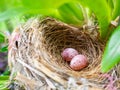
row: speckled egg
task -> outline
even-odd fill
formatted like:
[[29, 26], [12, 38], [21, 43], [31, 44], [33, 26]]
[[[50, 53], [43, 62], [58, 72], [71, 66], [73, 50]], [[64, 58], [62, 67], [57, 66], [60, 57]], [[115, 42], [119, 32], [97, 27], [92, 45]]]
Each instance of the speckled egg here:
[[80, 55], [76, 55], [75, 58], [74, 56], [70, 63], [70, 67], [74, 70], [80, 70], [86, 67], [87, 65], [88, 67], [88, 62], [87, 58], [83, 55], [79, 54]]
[[71, 61], [71, 60], [74, 56], [78, 55], [78, 51], [73, 48], [66, 48], [66, 50], [65, 48], [61, 54], [62, 58], [67, 61]]

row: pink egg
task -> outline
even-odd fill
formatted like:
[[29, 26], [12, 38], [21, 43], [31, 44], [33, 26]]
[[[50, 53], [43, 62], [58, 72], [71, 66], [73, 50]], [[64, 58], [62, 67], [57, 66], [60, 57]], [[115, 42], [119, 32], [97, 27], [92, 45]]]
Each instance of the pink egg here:
[[61, 54], [62, 58], [67, 61], [71, 61], [71, 60], [74, 56], [78, 55], [78, 51], [72, 48], [66, 48]]
[[87, 58], [83, 55], [79, 54], [80, 55], [76, 55], [75, 58], [74, 56], [70, 63], [70, 67], [74, 70], [80, 70], [86, 67], [87, 65], [88, 67], [88, 62]]

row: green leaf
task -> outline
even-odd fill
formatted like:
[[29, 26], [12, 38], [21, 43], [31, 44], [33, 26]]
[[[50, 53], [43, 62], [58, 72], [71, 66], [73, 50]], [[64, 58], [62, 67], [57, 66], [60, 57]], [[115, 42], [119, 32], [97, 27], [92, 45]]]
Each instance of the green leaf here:
[[4, 52], [8, 51], [8, 45], [6, 46], [2, 48], [1, 48], [0, 52]]
[[3, 33], [1, 31], [0, 34], [0, 43], [3, 43], [5, 41], [5, 37]]
[[9, 76], [0, 76], [0, 81], [7, 80], [9, 80]]
[[107, 2], [109, 6], [111, 9], [112, 11], [114, 8], [114, 4], [113, 0], [107, 0]]
[[118, 16], [120, 15], [120, 0], [115, 0], [114, 3], [114, 8], [112, 18], [113, 20]]
[[112, 35], [108, 43], [107, 44], [106, 49], [105, 47], [105, 51], [102, 58], [101, 68], [102, 72], [106, 72], [113, 68], [114, 66], [120, 62], [120, 26], [119, 26]]
[[108, 5], [106, 0], [80, 0], [78, 1], [84, 5], [82, 6], [87, 6], [90, 10], [94, 12], [98, 20], [100, 27], [100, 33], [102, 38], [105, 38], [108, 32], [108, 28], [111, 20], [111, 10], [109, 6], [110, 5]]
[[[58, 3], [58, 0], [34, 0], [34, 3], [33, 0], [22, 0], [23, 5], [26, 7], [28, 7], [34, 9], [44, 9], [48, 8], [46, 9], [51, 8], [57, 8], [65, 3], [73, 1], [74, 0], [60, 0]], [[76, 1], [77, 0], [75, 0], [75, 1]]]
[[1, 0], [0, 3], [0, 10], [3, 10], [5, 7], [5, 0]]
[[0, 22], [0, 31], [3, 32], [8, 31], [7, 28], [7, 26], [5, 22]]
[[78, 3], [67, 3], [63, 5], [58, 8], [59, 13], [61, 16], [64, 22], [65, 21], [67, 23], [81, 25], [83, 22], [84, 24], [84, 19], [82, 9], [80, 4]]
[[9, 81], [9, 76], [0, 76], [0, 90], [8, 90], [7, 85], [8, 87]]
[[53, 8], [49, 9], [32, 9], [28, 10], [28, 12], [26, 13], [34, 15], [38, 14], [42, 15], [51, 16], [51, 15], [56, 16], [58, 14], [59, 14], [57, 9], [51, 9]]
[[3, 76], [7, 76], [10, 75], [10, 71], [8, 65], [6, 69], [1, 75]]
[[9, 3], [8, 0], [4, 0], [5, 2], [6, 8], [13, 7], [23, 6], [22, 5], [22, 4], [21, 0], [9, 0]]
[[22, 15], [29, 10], [23, 7], [17, 7], [15, 8], [11, 8], [7, 10], [4, 12], [0, 13], [0, 22], [11, 18], [17, 16]]

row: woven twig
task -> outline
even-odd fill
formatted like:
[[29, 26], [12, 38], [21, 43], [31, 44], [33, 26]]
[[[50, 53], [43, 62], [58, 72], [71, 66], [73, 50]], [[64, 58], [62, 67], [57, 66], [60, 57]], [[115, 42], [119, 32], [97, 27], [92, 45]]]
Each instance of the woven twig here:
[[[51, 89], [66, 90], [102, 90], [106, 82], [106, 78], [102, 78], [101, 76], [100, 67], [101, 59], [104, 47], [104, 43], [100, 41], [100, 40], [96, 35], [92, 35], [86, 30], [82, 30], [82, 28], [71, 26], [51, 18], [47, 18], [43, 20], [35, 19], [30, 19], [26, 24], [22, 25], [17, 28], [17, 33], [19, 33], [19, 38], [18, 40], [14, 40], [13, 43], [14, 43], [11, 49], [9, 49], [9, 64], [11, 71], [11, 79], [12, 81], [15, 77], [15, 82], [19, 83], [21, 87], [22, 86], [27, 90], [47, 90]], [[75, 71], [70, 68], [67, 62], [64, 61], [61, 56], [61, 52], [66, 48], [68, 48], [69, 47], [74, 48], [79, 51], [80, 54], [84, 54], [87, 58], [89, 62], [89, 66], [85, 68], [80, 71]], [[115, 77], [119, 77], [120, 75], [118, 76]], [[117, 71], [117, 69], [114, 70]]]

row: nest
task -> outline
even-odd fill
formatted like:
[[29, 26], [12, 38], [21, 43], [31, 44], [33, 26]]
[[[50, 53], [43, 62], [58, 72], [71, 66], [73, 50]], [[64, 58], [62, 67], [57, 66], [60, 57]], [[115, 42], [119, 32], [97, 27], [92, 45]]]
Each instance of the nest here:
[[[15, 90], [24, 90], [22, 89], [29, 90], [102, 90], [106, 86], [104, 85], [110, 81], [105, 77], [101, 77], [100, 65], [104, 47], [104, 43], [100, 41], [100, 40], [97, 35], [93, 34], [84, 29], [68, 25], [64, 23], [51, 18], [47, 18], [42, 20], [38, 19], [30, 19], [27, 23], [16, 28], [13, 33], [15, 32], [19, 33], [19, 36], [18, 40], [13, 40], [13, 45], [11, 49], [9, 49], [9, 66], [11, 70], [11, 80], [14, 84], [13, 86]], [[89, 65], [85, 68], [79, 71], [75, 71], [70, 68], [68, 62], [64, 61], [61, 56], [61, 52], [66, 48], [70, 48], [75, 48], [80, 54], [84, 54], [87, 58], [89, 62]], [[110, 74], [117, 77], [117, 79], [120, 75], [117, 70], [119, 70], [119, 67], [115, 68], [117, 69], [111, 70]], [[119, 83], [114, 84], [118, 87]]]

